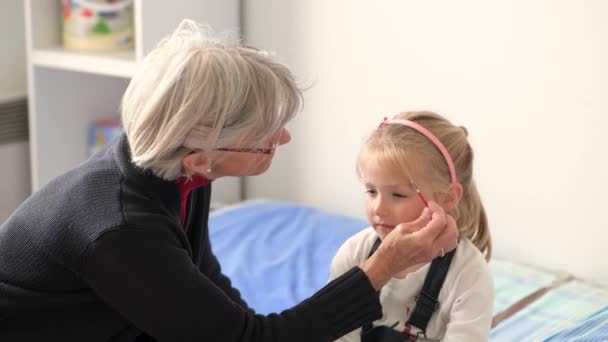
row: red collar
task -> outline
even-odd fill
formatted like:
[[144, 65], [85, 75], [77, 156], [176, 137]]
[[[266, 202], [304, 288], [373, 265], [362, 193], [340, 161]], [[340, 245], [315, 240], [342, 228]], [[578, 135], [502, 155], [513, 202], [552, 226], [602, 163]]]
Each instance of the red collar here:
[[185, 221], [187, 204], [188, 196], [192, 190], [209, 184], [212, 180], [199, 176], [193, 176], [191, 177], [178, 177], [177, 182], [181, 196], [181, 218], [180, 220], [182, 227], [185, 225]]

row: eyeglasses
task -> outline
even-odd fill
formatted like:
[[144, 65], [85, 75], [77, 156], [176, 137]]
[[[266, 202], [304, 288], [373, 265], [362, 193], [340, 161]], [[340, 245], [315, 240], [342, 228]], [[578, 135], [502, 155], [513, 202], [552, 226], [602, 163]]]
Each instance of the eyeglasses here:
[[271, 140], [268, 141], [272, 142], [272, 146], [267, 148], [232, 148], [226, 147], [216, 148], [213, 150], [228, 152], [250, 153], [257, 154], [272, 154], [274, 153], [276, 148], [279, 144], [280, 137], [276, 137]]
[[272, 148], [216, 148], [215, 150], [221, 151], [232, 152], [250, 153], [259, 154], [272, 154], [275, 152], [276, 146], [275, 144]]

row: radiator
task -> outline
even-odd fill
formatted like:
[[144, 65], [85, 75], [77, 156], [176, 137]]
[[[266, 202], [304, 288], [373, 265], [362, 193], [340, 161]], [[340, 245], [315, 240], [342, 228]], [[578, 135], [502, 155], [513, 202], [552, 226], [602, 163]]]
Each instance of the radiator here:
[[0, 96], [0, 200], [0, 225], [7, 218], [30, 193], [30, 165], [29, 156], [27, 110], [27, 100], [25, 96]]

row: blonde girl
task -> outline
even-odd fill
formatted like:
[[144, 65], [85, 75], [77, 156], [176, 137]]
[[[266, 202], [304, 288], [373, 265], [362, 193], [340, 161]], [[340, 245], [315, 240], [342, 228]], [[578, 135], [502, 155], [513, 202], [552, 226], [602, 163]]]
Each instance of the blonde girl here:
[[435, 341], [488, 341], [494, 295], [492, 278], [487, 262], [491, 258], [492, 247], [487, 218], [473, 176], [473, 152], [468, 140], [468, 134], [465, 128], [454, 125], [445, 118], [435, 113], [422, 111], [402, 113], [389, 120], [385, 119], [371, 135], [362, 148], [357, 158], [357, 172], [366, 189], [366, 216], [371, 226], [347, 240], [338, 251], [332, 263], [331, 278], [336, 278], [355, 265], [361, 264], [369, 257], [375, 243], [379, 243], [401, 223], [429, 219], [428, 206], [439, 205], [456, 220], [460, 238], [458, 248], [450, 256], [449, 268], [437, 298], [438, 304], [426, 327], [418, 327], [411, 324], [410, 319], [420, 296], [421, 289], [429, 272], [431, 263], [421, 263], [402, 270], [380, 291], [380, 298], [383, 309], [383, 317], [372, 324], [373, 334], [369, 334], [369, 329], [358, 329], [344, 336], [340, 341], [392, 341], [388, 335], [404, 340]]

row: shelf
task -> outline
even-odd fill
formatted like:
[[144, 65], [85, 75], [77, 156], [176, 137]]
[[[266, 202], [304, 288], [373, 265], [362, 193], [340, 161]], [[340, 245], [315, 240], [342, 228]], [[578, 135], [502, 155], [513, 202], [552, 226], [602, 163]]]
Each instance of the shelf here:
[[[81, 53], [63, 49], [63, 9], [60, 0], [12, 0], [18, 9], [23, 3], [25, 26], [6, 22], [6, 27], [24, 27], [27, 58], [19, 58], [27, 63], [28, 97], [31, 167], [31, 188], [35, 191], [52, 179], [79, 164], [88, 157], [88, 128], [95, 119], [119, 116], [121, 98], [144, 56], [157, 46], [158, 42], [172, 32], [185, 17], [201, 23], [208, 24], [220, 31], [239, 32], [240, 0], [173, 0], [169, 6], [166, 1], [155, 1], [133, 0], [134, 51], [111, 53]], [[212, 201], [229, 201], [240, 198], [240, 178], [233, 178], [218, 187], [214, 186]], [[0, 88], [0, 96], [7, 96]]]
[[39, 66], [64, 70], [127, 78], [131, 78], [136, 67], [135, 55], [133, 51], [129, 51], [112, 53], [106, 53], [92, 54], [67, 51], [61, 48], [48, 48], [44, 49], [33, 49], [31, 56], [31, 60], [34, 66]]

